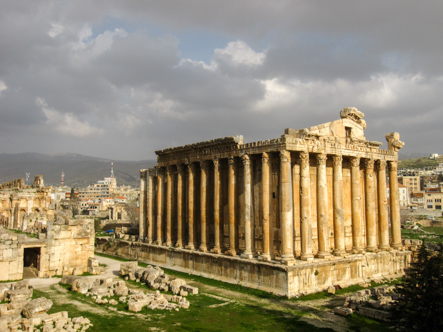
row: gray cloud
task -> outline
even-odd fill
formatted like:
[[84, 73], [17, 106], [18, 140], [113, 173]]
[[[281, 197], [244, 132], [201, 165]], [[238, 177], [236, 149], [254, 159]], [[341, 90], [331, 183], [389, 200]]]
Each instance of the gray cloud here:
[[[399, 131], [409, 152], [440, 152], [443, 135], [440, 130], [443, 101], [441, 95], [443, 80], [442, 46], [439, 28], [443, 3], [432, 1], [350, 1], [319, 2], [293, 1], [263, 2], [258, 5], [256, 1], [154, 1], [47, 1], [33, 2], [15, 1], [3, 3], [0, 17], [0, 152], [74, 152], [118, 159], [153, 159], [155, 150], [213, 138], [241, 134], [249, 141], [279, 137], [286, 127], [301, 128], [337, 119], [341, 108], [353, 105], [366, 114], [368, 139], [382, 141], [386, 132]], [[183, 56], [183, 50], [190, 46], [180, 38], [184, 34], [192, 40], [193, 32], [200, 31], [220, 45], [210, 51], [213, 57], [205, 62]], [[193, 54], [209, 51], [197, 32]]]

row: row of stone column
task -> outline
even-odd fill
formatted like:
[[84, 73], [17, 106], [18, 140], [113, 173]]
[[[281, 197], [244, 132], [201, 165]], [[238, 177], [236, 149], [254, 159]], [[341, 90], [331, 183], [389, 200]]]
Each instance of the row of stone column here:
[[[194, 199], [196, 164], [191, 163], [161, 168], [141, 171], [140, 220], [140, 235], [146, 242], [161, 245], [184, 247], [194, 250]], [[377, 168], [374, 172], [374, 159], [365, 159], [365, 210], [366, 216], [362, 216], [362, 199], [359, 157], [350, 157], [351, 167], [352, 240], [354, 254], [366, 251], [385, 250], [390, 249], [386, 189], [386, 162], [381, 160], [377, 161]], [[282, 237], [281, 246], [281, 259], [285, 264], [294, 260], [294, 228], [293, 207], [299, 204], [301, 241], [301, 260], [313, 260], [313, 241], [312, 237], [310, 165], [308, 152], [299, 152], [299, 167], [292, 168], [291, 153], [285, 150], [280, 152], [280, 171], [279, 182], [280, 194], [279, 207]], [[317, 209], [318, 257], [324, 258], [330, 255], [328, 194], [326, 164], [328, 156], [324, 154], [316, 154], [317, 166]], [[342, 156], [333, 154], [333, 207], [334, 255], [341, 255], [345, 254], [344, 207], [344, 197]], [[271, 260], [270, 213], [269, 209], [270, 171], [269, 157], [267, 153], [262, 153], [261, 191], [262, 195], [261, 211], [263, 228], [263, 252], [260, 258], [264, 260]], [[252, 259], [251, 182], [251, 160], [246, 153], [241, 159], [243, 164], [243, 186], [244, 190], [241, 216], [245, 231], [245, 249], [241, 256]], [[235, 224], [235, 189], [236, 183], [234, 157], [228, 157], [228, 189], [229, 250], [225, 253], [233, 256], [237, 255]], [[390, 168], [392, 248], [400, 248], [401, 242], [398, 188], [396, 175], [398, 163], [390, 161]], [[201, 161], [200, 166], [200, 216], [201, 230], [199, 251], [208, 251], [206, 240], [207, 213], [206, 209], [208, 168], [208, 161]], [[221, 253], [220, 238], [220, 182], [219, 159], [213, 161], [214, 197], [213, 202], [214, 246], [210, 252]], [[177, 169], [177, 241], [174, 245], [171, 238], [172, 228], [172, 179], [173, 167]], [[183, 213], [183, 188], [185, 167], [188, 175], [186, 222], [188, 226], [188, 244], [182, 244], [184, 218]], [[154, 219], [152, 206], [154, 202], [153, 180], [157, 175], [156, 212], [157, 233], [154, 242], [153, 225]], [[293, 197], [292, 177], [299, 178], [300, 186], [300, 197]], [[166, 234], [162, 234], [163, 211], [166, 213]], [[366, 241], [364, 241], [362, 225], [363, 217], [366, 221]], [[163, 190], [166, 190], [166, 210], [162, 209]], [[377, 177], [378, 193], [375, 193], [375, 177]], [[376, 196], [378, 200], [378, 210], [376, 210]]]

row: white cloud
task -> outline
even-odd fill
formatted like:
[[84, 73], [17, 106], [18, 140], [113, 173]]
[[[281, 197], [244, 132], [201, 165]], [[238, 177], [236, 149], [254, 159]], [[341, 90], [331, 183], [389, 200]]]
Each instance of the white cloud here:
[[238, 41], [228, 43], [227, 47], [223, 49], [215, 49], [214, 54], [216, 59], [222, 59], [231, 63], [234, 65], [253, 66], [258, 66], [263, 64], [265, 57], [265, 53], [256, 52], [247, 44], [243, 41], [240, 40]]
[[95, 128], [91, 126], [88, 122], [84, 121], [80, 121], [73, 113], [69, 113], [63, 114], [54, 109], [49, 107], [45, 100], [41, 98], [37, 98], [36, 103], [42, 110], [46, 117], [46, 125], [62, 134], [79, 138], [84, 137], [97, 136], [101, 136], [104, 134], [104, 130], [100, 128]]
[[0, 81], [0, 94], [7, 89], [7, 86], [5, 82], [1, 80]]

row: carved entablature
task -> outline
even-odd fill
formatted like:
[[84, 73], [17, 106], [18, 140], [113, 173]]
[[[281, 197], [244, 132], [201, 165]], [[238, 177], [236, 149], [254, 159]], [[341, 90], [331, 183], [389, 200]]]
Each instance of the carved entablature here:
[[294, 152], [304, 151], [309, 153], [331, 155], [341, 155], [347, 157], [354, 157], [358, 155], [365, 159], [383, 159], [387, 161], [397, 160], [397, 151], [405, 144], [400, 141], [398, 133], [387, 134], [388, 150], [379, 149], [382, 143], [375, 141], [367, 141], [363, 133], [366, 126], [363, 113], [352, 107], [341, 109], [340, 115], [341, 119], [307, 128], [298, 130], [292, 129], [285, 129], [285, 133], [279, 138], [247, 143], [243, 143], [243, 136], [232, 136], [156, 151], [159, 166], [175, 165], [179, 163], [200, 162], [205, 160], [226, 159], [230, 156], [239, 158], [245, 154], [251, 156], [266, 153], [277, 153], [283, 150]]

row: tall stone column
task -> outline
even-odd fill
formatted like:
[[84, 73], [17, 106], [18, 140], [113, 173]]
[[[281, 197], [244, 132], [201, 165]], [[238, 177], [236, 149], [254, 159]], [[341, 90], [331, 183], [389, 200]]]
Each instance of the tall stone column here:
[[363, 253], [364, 251], [362, 243], [362, 218], [361, 214], [362, 212], [361, 199], [362, 201], [361, 194], [360, 171], [360, 157], [351, 157], [351, 191], [352, 213], [352, 223], [353, 245], [353, 253]]
[[318, 194], [317, 201], [317, 217], [318, 221], [317, 225], [318, 235], [318, 252], [317, 256], [320, 258], [325, 258], [330, 256], [329, 231], [328, 199], [327, 177], [326, 168], [327, 155], [323, 154], [316, 155], [317, 163], [317, 190]]
[[154, 190], [154, 183], [155, 169], [149, 169], [148, 172], [149, 172], [148, 185], [148, 193], [147, 220], [147, 243], [151, 244], [153, 241], [153, 234], [154, 216], [153, 212], [154, 196], [153, 192]]
[[172, 179], [171, 172], [172, 174], [172, 169], [170, 166], [165, 169], [166, 173], [166, 236], [165, 245], [170, 247], [172, 244], [171, 238], [172, 226]]
[[157, 229], [156, 244], [158, 245], [162, 245], [162, 222], [163, 214], [162, 216], [163, 208], [163, 198], [164, 176], [164, 171], [162, 167], [157, 167]]
[[234, 157], [230, 156], [228, 160], [228, 207], [229, 229], [229, 249], [227, 252], [228, 255], [235, 256], [236, 254], [236, 249], [235, 242], [236, 244], [235, 233], [235, 185], [236, 181], [235, 176], [235, 162]]
[[188, 239], [188, 244], [186, 248], [193, 250], [195, 249], [194, 244], [194, 175], [195, 167], [193, 163], [187, 163], [188, 179], [188, 207], [187, 212], [188, 232], [189, 230]]
[[139, 226], [139, 242], [144, 242], [145, 240], [145, 229], [147, 217], [146, 213], [147, 213], [147, 178], [147, 171], [146, 169], [142, 169], [141, 171], [140, 169], [140, 192], [139, 205], [140, 209]]
[[251, 162], [249, 156], [246, 154], [242, 156], [243, 169], [244, 169], [243, 177], [244, 183], [243, 182], [244, 192], [244, 210], [242, 213], [242, 217], [245, 230], [245, 250], [242, 254], [242, 258], [253, 259], [252, 248], [252, 240], [251, 217]]
[[220, 185], [219, 161], [219, 159], [213, 160], [214, 166], [214, 238], [215, 236], [214, 243], [214, 247], [211, 252], [219, 254], [221, 253], [220, 242]]
[[269, 208], [269, 192], [270, 170], [269, 161], [269, 157], [267, 153], [262, 153], [262, 172], [261, 181], [262, 189], [262, 216], [263, 238], [263, 253], [260, 258], [263, 260], [268, 261], [271, 259], [270, 252], [270, 226], [269, 221], [270, 217]]
[[177, 241], [175, 246], [179, 248], [183, 246], [183, 236], [182, 232], [183, 226], [183, 213], [182, 215], [183, 209], [183, 175], [184, 169], [183, 164], [178, 164], [177, 167], [178, 174], [177, 175]]
[[374, 160], [369, 159], [365, 161], [365, 186], [366, 208], [366, 239], [367, 244], [366, 249], [368, 251], [377, 251], [377, 241], [376, 218], [375, 194], [374, 179]]
[[344, 216], [344, 195], [343, 178], [342, 159], [342, 155], [334, 155], [333, 158], [333, 204], [334, 226], [334, 242], [335, 246], [334, 251], [334, 255], [341, 256], [345, 254], [345, 239]]
[[378, 200], [379, 222], [379, 250], [390, 250], [389, 241], [389, 226], [388, 222], [387, 201], [387, 195], [386, 172], [386, 161], [380, 159], [377, 165], [378, 187]]
[[397, 161], [389, 161], [389, 172], [390, 194], [390, 202], [391, 224], [391, 231], [392, 241], [391, 246], [395, 249], [402, 249], [401, 230], [400, 209], [397, 171], [398, 164]]
[[207, 161], [201, 161], [200, 164], [201, 175], [200, 188], [200, 211], [201, 233], [201, 238], [200, 245], [199, 249], [204, 252], [208, 251], [207, 250], [207, 243], [206, 238], [207, 240], [206, 229], [207, 224], [206, 221], [206, 213], [207, 191]]
[[285, 150], [280, 151], [280, 211], [282, 240], [282, 263], [289, 264], [294, 261], [293, 246], [293, 220], [292, 197], [291, 162], [291, 156], [289, 151]]
[[313, 260], [312, 245], [312, 226], [311, 222], [310, 198], [310, 171], [309, 152], [300, 152], [300, 167], [301, 187], [300, 191], [301, 201], [300, 213], [301, 217], [301, 260]]

